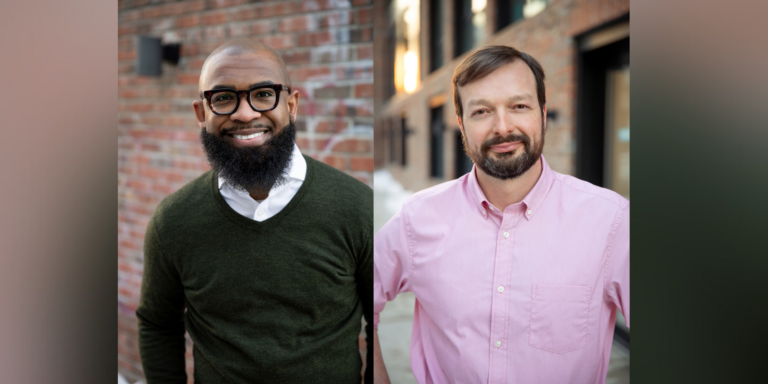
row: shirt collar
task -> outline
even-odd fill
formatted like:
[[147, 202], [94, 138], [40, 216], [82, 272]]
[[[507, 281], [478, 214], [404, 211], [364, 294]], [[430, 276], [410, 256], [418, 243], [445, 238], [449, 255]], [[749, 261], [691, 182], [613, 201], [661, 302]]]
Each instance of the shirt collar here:
[[[555, 179], [555, 176], [542, 154], [541, 158], [542, 162], [542, 172], [537, 182], [532, 189], [524, 198], [522, 202], [526, 207], [525, 217], [529, 220], [534, 216], [546, 197]], [[476, 169], [474, 165], [468, 177], [469, 188], [471, 197], [484, 216], [487, 214], [486, 212], [490, 205], [480, 187], [477, 181]]]
[[[294, 143], [293, 149], [289, 165], [288, 178], [302, 181], [305, 180], [307, 168], [307, 164], [300, 151], [297, 145]], [[239, 188], [235, 188], [226, 183], [226, 179], [220, 176], [219, 175], [218, 180], [219, 191], [226, 186], [241, 195], [243, 194], [248, 195], [248, 192]]]

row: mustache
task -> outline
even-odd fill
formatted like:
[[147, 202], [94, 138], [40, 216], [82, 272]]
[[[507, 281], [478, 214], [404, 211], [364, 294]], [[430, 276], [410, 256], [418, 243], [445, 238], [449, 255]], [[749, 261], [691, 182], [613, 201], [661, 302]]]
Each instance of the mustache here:
[[482, 144], [481, 149], [482, 152], [487, 152], [490, 148], [492, 146], [510, 142], [522, 142], [527, 148], [530, 144], [530, 139], [527, 135], [511, 133], [506, 136], [502, 137], [500, 136], [487, 140]]
[[259, 123], [259, 124], [239, 126], [232, 127], [220, 130], [219, 136], [223, 136], [228, 135], [241, 130], [260, 128], [266, 128], [269, 133], [273, 130], [273, 127], [269, 125]]

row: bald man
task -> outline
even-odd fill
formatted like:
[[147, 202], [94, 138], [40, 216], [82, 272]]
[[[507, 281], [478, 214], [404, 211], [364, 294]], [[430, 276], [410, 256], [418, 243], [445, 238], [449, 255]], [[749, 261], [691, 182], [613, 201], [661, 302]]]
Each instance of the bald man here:
[[137, 310], [141, 359], [147, 383], [186, 383], [184, 330], [193, 340], [194, 383], [360, 383], [362, 366], [358, 339], [362, 315], [367, 319], [368, 354], [365, 382], [372, 382], [372, 296], [373, 272], [372, 189], [340, 171], [301, 154], [294, 142], [299, 93], [291, 87], [290, 77], [280, 56], [267, 46], [252, 40], [241, 39], [222, 44], [205, 60], [199, 83], [200, 99], [192, 102], [205, 152], [212, 169], [161, 201], [148, 226], [145, 238], [144, 267], [140, 304]]

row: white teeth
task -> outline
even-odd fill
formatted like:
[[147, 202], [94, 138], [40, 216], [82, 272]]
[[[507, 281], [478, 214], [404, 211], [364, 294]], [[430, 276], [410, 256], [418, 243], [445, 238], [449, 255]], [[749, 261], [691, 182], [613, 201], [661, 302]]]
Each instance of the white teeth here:
[[249, 135], [234, 135], [232, 136], [238, 139], [245, 140], [251, 139], [262, 135], [266, 132], [261, 131], [263, 132], [259, 132]]

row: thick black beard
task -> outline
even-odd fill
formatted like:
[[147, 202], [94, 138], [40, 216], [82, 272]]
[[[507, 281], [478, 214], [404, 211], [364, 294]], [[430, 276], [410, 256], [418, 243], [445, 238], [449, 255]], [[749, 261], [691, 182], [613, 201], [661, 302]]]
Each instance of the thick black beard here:
[[[476, 153], [470, 150], [466, 139], [466, 135], [462, 135], [465, 152], [480, 169], [490, 176], [503, 180], [515, 178], [523, 174], [533, 166], [540, 157], [543, 150], [545, 133], [543, 124], [542, 123], [541, 140], [532, 147], [530, 137], [524, 134], [510, 134], [505, 137], [495, 137], [486, 141], [481, 145], [480, 152]], [[497, 153], [498, 159], [491, 157], [489, 153], [491, 146], [514, 141], [520, 141], [523, 145], [523, 152], [516, 156], [515, 155], [519, 150], [503, 153]]]
[[[233, 146], [226, 135], [208, 133], [205, 129], [201, 129], [201, 141], [209, 162], [213, 170], [229, 184], [235, 188], [242, 188], [251, 193], [262, 194], [267, 194], [273, 186], [277, 187], [285, 183], [288, 177], [288, 168], [292, 155], [296, 133], [295, 122], [291, 121], [276, 135], [272, 129], [273, 136], [262, 145], [253, 147], [240, 148]], [[226, 133], [231, 133], [236, 130], [229, 129]]]

